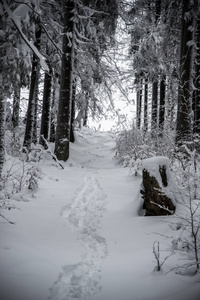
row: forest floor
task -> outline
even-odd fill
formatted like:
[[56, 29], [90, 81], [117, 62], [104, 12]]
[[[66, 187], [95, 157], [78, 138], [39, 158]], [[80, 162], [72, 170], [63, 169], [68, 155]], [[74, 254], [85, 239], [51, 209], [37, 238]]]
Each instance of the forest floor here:
[[[130, 175], [128, 168], [124, 168], [118, 164], [114, 157], [115, 135], [109, 132], [96, 132], [89, 129], [85, 129], [76, 133], [76, 142], [71, 146], [70, 157], [63, 170], [53, 161], [49, 158], [41, 160], [38, 164], [41, 178], [38, 182], [39, 186], [37, 190], [32, 192], [27, 189], [24, 193], [23, 201], [15, 197], [9, 201], [17, 208], [2, 212], [4, 216], [15, 224], [11, 224], [1, 217], [0, 220], [0, 300], [71, 300], [75, 299], [88, 300], [198, 300], [200, 293], [200, 279], [199, 274], [189, 276], [188, 269], [185, 276], [179, 274], [174, 268], [178, 265], [183, 266], [191, 254], [184, 249], [180, 251], [180, 247], [174, 248], [174, 242], [181, 242], [181, 224], [177, 225], [177, 221], [174, 216], [158, 217], [144, 217], [138, 215], [138, 210], [141, 204], [139, 193], [141, 181], [141, 176]], [[155, 271], [156, 263], [153, 251], [153, 245], [155, 241], [159, 242], [161, 263], [168, 255], [169, 257], [164, 263], [160, 272]]]

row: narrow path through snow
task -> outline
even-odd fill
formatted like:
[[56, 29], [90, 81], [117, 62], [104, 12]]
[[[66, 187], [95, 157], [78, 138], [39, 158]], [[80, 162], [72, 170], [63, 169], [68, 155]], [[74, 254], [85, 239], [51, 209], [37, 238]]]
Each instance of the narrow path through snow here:
[[[101, 289], [101, 283], [100, 285], [102, 263], [108, 253], [106, 240], [99, 233], [101, 226], [102, 218], [106, 210], [106, 196], [101, 187], [98, 180], [98, 168], [94, 165], [106, 157], [94, 152], [99, 151], [99, 147], [104, 148], [104, 143], [93, 146], [85, 151], [87, 158], [89, 152], [89, 159], [81, 163], [82, 168], [85, 168], [85, 176], [83, 180], [83, 184], [78, 188], [70, 204], [66, 205], [61, 211], [62, 216], [70, 226], [72, 230], [76, 235], [76, 238], [81, 241], [83, 250], [82, 249], [81, 261], [75, 265], [67, 265], [63, 267], [63, 271], [59, 275], [53, 286], [50, 290], [49, 300], [57, 300], [72, 299], [89, 300], [94, 295], [98, 293]], [[104, 142], [106, 138], [102, 138]]]
[[101, 219], [105, 211], [105, 196], [96, 178], [96, 174], [92, 172], [88, 172], [84, 179], [83, 185], [77, 189], [75, 197], [72, 200], [71, 204], [63, 208], [61, 214], [71, 226], [77, 237], [77, 239], [81, 241], [83, 245], [82, 261], [76, 265], [67, 266], [63, 267], [63, 272], [58, 276], [58, 280], [56, 281], [51, 289], [51, 294], [49, 299], [56, 299], [60, 300], [69, 299], [74, 299], [89, 300], [91, 295], [96, 294], [101, 288], [99, 283], [100, 279], [101, 265], [103, 260], [107, 254], [107, 247], [105, 239], [98, 234], [101, 223]]

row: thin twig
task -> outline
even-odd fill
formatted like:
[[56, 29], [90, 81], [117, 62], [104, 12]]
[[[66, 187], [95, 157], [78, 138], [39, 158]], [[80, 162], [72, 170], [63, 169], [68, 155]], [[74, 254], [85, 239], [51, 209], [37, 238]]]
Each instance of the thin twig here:
[[9, 224], [15, 224], [15, 223], [11, 221], [1, 214], [0, 213], [0, 217], [1, 217], [6, 220]]

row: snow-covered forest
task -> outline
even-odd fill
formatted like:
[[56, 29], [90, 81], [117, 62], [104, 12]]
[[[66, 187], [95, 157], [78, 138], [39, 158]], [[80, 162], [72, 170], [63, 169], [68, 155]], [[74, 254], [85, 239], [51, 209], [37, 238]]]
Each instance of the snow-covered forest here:
[[[200, 296], [200, 70], [200, 0], [46, 0], [0, 0], [0, 241], [0, 299], [5, 300], [134, 300], [197, 300]], [[109, 131], [104, 125], [109, 119]]]

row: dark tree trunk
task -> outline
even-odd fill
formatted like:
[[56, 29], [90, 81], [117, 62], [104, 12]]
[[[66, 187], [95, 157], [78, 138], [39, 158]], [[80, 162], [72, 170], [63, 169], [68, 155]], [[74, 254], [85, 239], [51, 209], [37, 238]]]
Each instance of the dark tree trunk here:
[[[36, 119], [37, 116], [35, 115], [37, 110], [36, 108], [37, 106], [36, 102], [37, 102], [38, 85], [39, 73], [39, 61], [35, 54], [33, 54], [32, 65], [31, 79], [29, 95], [28, 110], [27, 109], [26, 126], [23, 147], [30, 151], [32, 141], [33, 142], [35, 142], [35, 134], [37, 134], [33, 131], [37, 130]], [[39, 51], [40, 48], [41, 34], [41, 27], [39, 23], [39, 21], [36, 25], [36, 32], [35, 34], [36, 38], [35, 45]]]
[[74, 35], [73, 30], [74, 32], [73, 15], [74, 1], [70, 0], [63, 1], [64, 21], [63, 26], [63, 30], [62, 63], [61, 72], [60, 93], [58, 113], [57, 124], [56, 136], [55, 141], [55, 154], [59, 160], [67, 161], [69, 157], [69, 148], [71, 125], [71, 109], [72, 93], [73, 71], [73, 59], [74, 61], [73, 52], [73, 37], [70, 43], [69, 40], [69, 36]]
[[[194, 121], [194, 132], [198, 137], [199, 140], [200, 132], [200, 14], [198, 14], [197, 19], [196, 30], [195, 34], [196, 48], [197, 49], [195, 55], [195, 76], [194, 83], [195, 89], [193, 93], [193, 101]], [[199, 146], [200, 146], [198, 142], [198, 148], [200, 151]]]
[[33, 128], [33, 133], [32, 142], [35, 144], [37, 144], [37, 121], [38, 107], [38, 103], [39, 87], [39, 63], [38, 66], [38, 70], [35, 86], [35, 96], [34, 111]]
[[[154, 77], [152, 85], [152, 103], [151, 120], [151, 132], [153, 138], [157, 132], [157, 128], [158, 120], [157, 121], [158, 115], [158, 81], [156, 75], [156, 74], [153, 75], [156, 77]], [[156, 0], [155, 5], [155, 26], [157, 26], [160, 18], [161, 12], [161, 0]]]
[[141, 118], [142, 106], [141, 108], [142, 104], [142, 80], [143, 79], [139, 80], [137, 90], [137, 104], [136, 119], [136, 125], [137, 129], [140, 129], [141, 125]]
[[55, 75], [53, 78], [52, 95], [51, 109], [50, 118], [50, 136], [49, 141], [53, 143], [55, 142], [55, 125], [56, 113], [56, 109], [55, 105], [56, 101], [56, 92], [58, 88], [58, 79]]
[[76, 82], [74, 79], [73, 83], [72, 92], [72, 99], [71, 114], [71, 127], [70, 138], [70, 142], [74, 143], [75, 141], [74, 128], [75, 116], [75, 112], [76, 96]]
[[160, 97], [159, 114], [159, 129], [161, 136], [163, 133], [164, 128], [165, 114], [165, 94], [166, 82], [166, 78], [164, 75], [160, 82]]
[[176, 143], [179, 147], [185, 142], [190, 141], [192, 137], [191, 115], [192, 97], [193, 88], [192, 85], [192, 78], [193, 56], [193, 43], [190, 41], [194, 41], [193, 24], [194, 20], [194, 16], [189, 18], [185, 15], [189, 12], [192, 13], [191, 9], [192, 9], [190, 1], [186, 1], [182, 0], [182, 10], [181, 33], [181, 39], [180, 62], [179, 80], [178, 99], [177, 117], [176, 136]]
[[19, 119], [20, 103], [20, 87], [16, 87], [14, 91], [13, 102], [13, 110], [12, 119], [13, 127], [16, 128], [19, 126]]
[[[50, 71], [48, 74], [47, 72], [45, 73], [44, 84], [43, 97], [42, 116], [41, 122], [40, 137], [39, 143], [44, 147], [46, 148], [47, 146], [44, 140], [45, 138], [47, 141], [49, 134], [50, 116], [51, 95], [51, 85], [52, 79], [50, 65], [49, 67]], [[44, 139], [42, 138], [43, 136], [44, 138]]]
[[83, 120], [83, 126], [87, 126], [88, 116], [89, 102], [89, 94], [87, 91], [85, 94], [85, 106]]
[[145, 79], [144, 92], [144, 132], [147, 132], [148, 128], [148, 81], [149, 80]]
[[176, 117], [175, 108], [175, 98], [174, 84], [177, 80], [176, 78], [171, 76], [171, 78], [169, 78], [168, 85], [168, 105], [167, 118], [169, 121], [170, 126], [168, 127], [172, 130], [174, 130], [175, 121]]
[[154, 131], [157, 130], [157, 118], [158, 112], [157, 114], [158, 110], [157, 108], [158, 106], [158, 82], [157, 80], [153, 82], [152, 89], [152, 111], [151, 128], [152, 134], [154, 134]]
[[[6, 56], [6, 48], [5, 46], [7, 41], [6, 40], [6, 34], [2, 34], [5, 32], [6, 24], [5, 19], [6, 21], [5, 13], [3, 13], [3, 11], [0, 19], [0, 30], [1, 34], [0, 41], [0, 191], [2, 187], [1, 184], [2, 172], [5, 159], [5, 113], [6, 101], [7, 97], [9, 94], [7, 90], [9, 85], [9, 83], [7, 80], [4, 68], [3, 67], [3, 60]], [[4, 18], [2, 17], [4, 14]]]
[[[5, 100], [3, 96], [3, 93], [0, 93], [0, 179], [1, 179], [2, 171], [5, 158], [5, 140], [4, 142], [5, 136]], [[0, 182], [0, 191], [1, 189], [1, 181]], [[2, 89], [1, 90], [2, 92]]]

